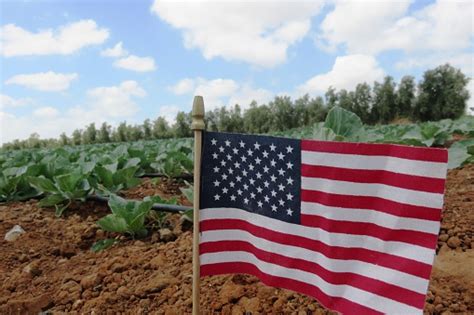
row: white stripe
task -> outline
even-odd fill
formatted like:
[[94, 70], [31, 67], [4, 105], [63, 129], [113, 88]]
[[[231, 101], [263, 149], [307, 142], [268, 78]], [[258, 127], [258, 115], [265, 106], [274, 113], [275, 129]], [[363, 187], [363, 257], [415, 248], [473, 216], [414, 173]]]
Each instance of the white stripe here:
[[349, 209], [338, 207], [334, 207], [312, 202], [301, 202], [301, 213], [308, 215], [317, 215], [328, 219], [335, 220], [355, 222], [363, 222], [376, 224], [383, 227], [399, 230], [409, 230], [423, 232], [437, 235], [440, 227], [440, 222], [413, 218], [401, 217], [377, 211], [365, 209]]
[[236, 208], [209, 208], [200, 210], [200, 221], [211, 219], [238, 219], [246, 221], [251, 224], [275, 231], [319, 241], [330, 246], [337, 246], [349, 248], [362, 248], [388, 254], [406, 258], [431, 265], [433, 261], [435, 253], [434, 249], [429, 249], [424, 247], [406, 243], [393, 241], [384, 241], [374, 237], [363, 235], [354, 235], [339, 233], [331, 233], [319, 228], [309, 227], [285, 222]]
[[282, 244], [267, 240], [253, 235], [247, 231], [237, 230], [227, 230], [223, 231], [217, 230], [213, 231], [204, 231], [201, 235], [200, 243], [223, 241], [244, 241], [250, 243], [261, 250], [276, 253], [291, 258], [303, 259], [309, 262], [315, 263], [332, 272], [349, 272], [361, 275], [403, 288], [423, 294], [427, 294], [428, 280], [385, 267], [355, 260], [342, 260], [329, 258], [318, 252], [304, 248]]
[[387, 156], [375, 156], [351, 154], [344, 154], [306, 151], [302, 151], [302, 163], [312, 165], [336, 167], [353, 169], [370, 170], [384, 170], [404, 174], [444, 179], [446, 176], [446, 172], [447, 164], [443, 162], [432, 162], [413, 160]]
[[261, 271], [272, 276], [276, 276], [294, 280], [309, 284], [318, 288], [327, 295], [334, 297], [341, 297], [361, 305], [367, 306], [381, 312], [385, 313], [416, 314], [421, 313], [421, 310], [393, 300], [383, 297], [355, 288], [345, 285], [335, 285], [328, 283], [315, 274], [296, 269], [287, 268], [282, 266], [261, 261], [252, 254], [245, 252], [219, 252], [215, 253], [204, 254], [200, 256], [201, 265], [231, 262], [242, 262], [251, 264], [255, 266]]
[[329, 193], [356, 196], [360, 196], [377, 197], [405, 204], [441, 209], [443, 205], [443, 196], [442, 194], [411, 190], [377, 183], [358, 183], [321, 178], [305, 177], [301, 177], [301, 188], [307, 190], [315, 190]]

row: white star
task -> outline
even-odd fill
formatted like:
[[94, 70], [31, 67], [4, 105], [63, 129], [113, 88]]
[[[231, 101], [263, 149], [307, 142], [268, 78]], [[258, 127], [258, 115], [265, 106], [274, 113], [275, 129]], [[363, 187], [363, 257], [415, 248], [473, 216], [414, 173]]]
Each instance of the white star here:
[[233, 174], [233, 169], [230, 168], [229, 170], [229, 174]]
[[264, 158], [268, 158], [269, 153], [265, 150], [265, 151], [262, 152]]
[[253, 154], [253, 152], [250, 148], [247, 152], [249, 156], [252, 156]]
[[238, 189], [237, 192], [238, 195], [242, 195], [243, 191], [242, 193], [242, 190]]
[[270, 178], [272, 182], [275, 182], [276, 181], [276, 177], [273, 175], [272, 174]]
[[227, 179], [228, 175], [226, 174], [222, 174], [222, 179], [225, 180]]
[[251, 178], [250, 180], [250, 184], [253, 185], [254, 185], [255, 181], [255, 180]]
[[237, 176], [236, 179], [237, 182], [241, 182], [242, 177], [241, 176]]
[[292, 169], [293, 165], [291, 162], [287, 162], [289, 163], [286, 163], [288, 169]]
[[292, 153], [293, 149], [291, 146], [287, 146], [289, 147], [286, 147], [287, 153]]
[[220, 197], [217, 193], [214, 197], [214, 198], [216, 201], [220, 199]]
[[226, 161], [222, 160], [221, 162], [221, 166], [225, 166], [226, 165]]
[[235, 162], [234, 164], [235, 168], [240, 168], [240, 163], [239, 162]]
[[225, 194], [228, 192], [228, 189], [224, 187], [222, 190], [222, 193]]
[[247, 158], [244, 156], [241, 157], [242, 162], [246, 162]]
[[251, 192], [250, 197], [253, 199], [255, 199], [255, 195], [256, 197], [255, 193]]
[[278, 158], [281, 160], [283, 160], [285, 156], [281, 151], [278, 155]]
[[292, 178], [288, 178], [287, 181], [288, 184], [291, 185], [292, 185], [294, 180]]
[[258, 207], [262, 208], [263, 204], [261, 201], [258, 201], [258, 203], [257, 201]]
[[254, 166], [251, 164], [249, 164], [249, 168], [250, 170], [254, 170]]
[[240, 143], [239, 143], [241, 148], [244, 148], [245, 146], [245, 144], [241, 139]]
[[275, 197], [277, 193], [275, 192], [277, 191], [273, 190], [271, 192], [272, 197]]
[[265, 202], [269, 202], [269, 198], [270, 199], [267, 195], [265, 196], [264, 197]]
[[292, 200], [293, 199], [293, 195], [290, 193], [289, 193], [286, 195], [288, 200]]
[[284, 205], [284, 201], [281, 199], [280, 198], [279, 203], [282, 207]]
[[276, 165], [276, 161], [275, 160], [271, 160], [270, 162], [272, 167], [274, 167]]
[[276, 147], [273, 143], [270, 145], [270, 150], [273, 151], [275, 151]]
[[237, 148], [233, 148], [233, 152], [234, 154], [238, 154], [238, 149]]
[[217, 144], [217, 140], [213, 138], [211, 141], [212, 145], [216, 145]]
[[279, 175], [283, 176], [285, 172], [283, 169], [279, 169], [278, 171]]
[[220, 182], [216, 180], [213, 182], [216, 188], [217, 187], [220, 185]]
[[284, 185], [280, 184], [279, 183], [278, 187], [280, 191], [283, 191], [284, 189]]
[[257, 141], [254, 145], [255, 149], [259, 149], [260, 147], [260, 145]]
[[277, 211], [277, 207], [275, 205], [271, 205], [272, 211], [276, 212]]
[[246, 170], [243, 170], [242, 172], [243, 176], [245, 176], [246, 177], [248, 173]]
[[257, 172], [256, 175], [257, 179], [261, 179], [262, 175], [261, 173]]
[[226, 146], [230, 146], [230, 144], [231, 144], [229, 140], [226, 140], [225, 143]]
[[244, 203], [247, 204], [248, 204], [249, 200], [248, 198], [244, 198]]
[[255, 160], [256, 164], [260, 164], [261, 161], [262, 160], [257, 157]]
[[228, 154], [227, 157], [228, 160], [231, 160], [232, 158], [230, 154]]
[[244, 190], [248, 190], [249, 186], [246, 184], [243, 185]]
[[267, 181], [266, 182], [265, 180], [264, 185], [267, 189], [269, 186], [269, 182]]
[[213, 153], [213, 155], [212, 153], [213, 159], [217, 159], [218, 158], [218, 154], [217, 153]]
[[224, 148], [222, 147], [223, 146], [219, 147], [219, 150], [221, 153], [224, 152]]
[[236, 196], [235, 195], [231, 195], [230, 197], [231, 201], [235, 201], [236, 200]]
[[292, 216], [293, 211], [291, 209], [287, 209], [287, 214], [290, 216]]
[[217, 173], [218, 173], [220, 169], [218, 168], [220, 167], [215, 166], [214, 168], [214, 172]]
[[259, 186], [258, 188], [257, 186], [257, 192], [260, 193], [261, 193], [263, 189]]
[[235, 183], [231, 181], [229, 184], [231, 188], [234, 188], [235, 184]]
[[264, 166], [263, 171], [266, 173], [268, 173], [269, 169], [267, 166]]

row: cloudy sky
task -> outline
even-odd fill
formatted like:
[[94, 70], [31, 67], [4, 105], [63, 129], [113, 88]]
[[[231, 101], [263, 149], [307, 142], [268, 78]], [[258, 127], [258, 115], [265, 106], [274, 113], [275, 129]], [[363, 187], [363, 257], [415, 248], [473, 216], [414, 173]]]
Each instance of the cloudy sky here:
[[462, 69], [468, 76], [473, 77], [474, 26], [472, 1], [439, 0], [433, 1], [277, 1], [221, 1], [207, 2], [185, 1], [114, 1], [110, 0], [42, 1], [1, 0], [0, 27], [0, 143], [25, 138], [35, 131], [42, 137], [56, 137], [62, 132], [69, 133], [91, 122], [116, 124], [121, 121], [136, 123], [162, 115], [172, 120], [178, 110], [190, 111], [193, 94], [204, 95], [207, 108], [236, 103], [246, 106], [253, 100], [263, 103], [278, 95], [300, 96], [308, 92], [311, 96], [321, 95], [330, 87], [352, 89], [357, 83], [378, 81], [388, 74], [398, 80], [407, 73], [419, 79], [425, 70], [447, 62]]

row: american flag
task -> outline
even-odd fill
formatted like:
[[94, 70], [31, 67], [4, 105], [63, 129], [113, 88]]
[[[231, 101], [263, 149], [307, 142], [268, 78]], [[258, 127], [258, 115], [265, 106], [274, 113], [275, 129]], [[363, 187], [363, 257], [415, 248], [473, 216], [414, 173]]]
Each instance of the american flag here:
[[201, 171], [200, 238], [200, 268], [202, 276], [232, 273], [244, 273], [254, 275], [268, 285], [292, 290], [313, 297], [326, 307], [342, 313], [361, 314], [383, 313], [398, 314], [422, 313], [434, 256], [440, 222], [447, 163], [447, 150], [384, 144], [370, 144], [299, 140], [273, 137], [206, 132], [203, 137], [203, 151]]

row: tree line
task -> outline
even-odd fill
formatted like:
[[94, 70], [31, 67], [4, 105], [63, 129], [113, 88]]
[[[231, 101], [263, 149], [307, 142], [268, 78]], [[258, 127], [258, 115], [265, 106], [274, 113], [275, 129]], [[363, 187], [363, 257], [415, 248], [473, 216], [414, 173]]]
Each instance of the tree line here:
[[[207, 112], [205, 117], [207, 130], [249, 133], [264, 133], [287, 130], [297, 127], [307, 126], [324, 120], [327, 113], [332, 106], [339, 106], [355, 113], [367, 124], [389, 123], [404, 118], [414, 121], [434, 121], [447, 118], [456, 119], [465, 113], [469, 93], [467, 89], [469, 78], [458, 69], [446, 64], [425, 72], [421, 80], [417, 84], [413, 76], [403, 76], [398, 84], [391, 76], [386, 76], [382, 82], [374, 82], [372, 86], [367, 83], [360, 83], [351, 91], [329, 88], [324, 96], [311, 97], [307, 95], [294, 100], [287, 96], [277, 96], [267, 104], [258, 104], [254, 100], [245, 111], [239, 104], [228, 107], [221, 107]], [[105, 122], [98, 126], [92, 123], [82, 129], [75, 129], [70, 136], [62, 133], [58, 139], [42, 139], [35, 133], [25, 140], [17, 140], [3, 145], [4, 149], [34, 148], [116, 142], [188, 137], [192, 137], [191, 124], [191, 113], [178, 112], [174, 124], [170, 125], [163, 116], [152, 121], [148, 118], [141, 124], [132, 125], [122, 122], [115, 128]]]

